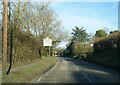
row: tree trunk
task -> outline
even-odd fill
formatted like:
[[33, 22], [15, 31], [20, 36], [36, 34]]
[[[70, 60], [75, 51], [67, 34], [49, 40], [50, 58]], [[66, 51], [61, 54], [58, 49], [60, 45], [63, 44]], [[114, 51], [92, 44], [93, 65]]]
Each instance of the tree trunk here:
[[9, 64], [10, 64], [8, 69], [7, 72], [7, 76], [10, 72], [12, 67], [12, 55], [13, 43], [13, 30], [11, 26], [10, 28], [10, 21], [11, 11], [10, 2], [9, 5], [9, 23], [10, 35], [10, 57]]

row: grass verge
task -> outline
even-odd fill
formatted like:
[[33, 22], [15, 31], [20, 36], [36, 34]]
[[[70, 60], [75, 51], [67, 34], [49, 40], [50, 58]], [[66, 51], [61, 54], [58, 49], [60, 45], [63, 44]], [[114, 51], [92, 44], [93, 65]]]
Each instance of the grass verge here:
[[58, 59], [57, 57], [54, 57], [49, 60], [45, 60], [47, 61], [40, 63], [33, 66], [29, 67], [19, 70], [18, 70], [14, 72], [12, 72], [8, 75], [3, 78], [3, 83], [26, 83], [33, 79], [34, 78], [39, 75], [41, 75], [52, 66], [55, 64]]

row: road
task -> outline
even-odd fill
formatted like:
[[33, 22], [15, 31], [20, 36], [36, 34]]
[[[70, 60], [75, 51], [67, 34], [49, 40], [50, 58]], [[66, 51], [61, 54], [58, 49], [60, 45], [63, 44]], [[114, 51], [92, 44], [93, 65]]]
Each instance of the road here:
[[55, 66], [54, 66], [47, 72], [41, 76], [39, 76], [31, 81], [31, 83], [91, 83], [89, 84], [98, 83], [114, 83], [118, 82], [118, 72], [105, 68], [102, 67], [97, 65], [82, 61], [75, 59], [73, 59], [61, 57]]

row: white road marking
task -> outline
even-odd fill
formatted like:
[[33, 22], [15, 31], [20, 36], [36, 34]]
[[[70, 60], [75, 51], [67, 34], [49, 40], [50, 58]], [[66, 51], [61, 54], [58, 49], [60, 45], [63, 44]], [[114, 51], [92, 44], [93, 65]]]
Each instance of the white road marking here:
[[43, 78], [42, 77], [37, 80], [39, 81]]
[[92, 85], [92, 82], [84, 72], [83, 74], [88, 80]]

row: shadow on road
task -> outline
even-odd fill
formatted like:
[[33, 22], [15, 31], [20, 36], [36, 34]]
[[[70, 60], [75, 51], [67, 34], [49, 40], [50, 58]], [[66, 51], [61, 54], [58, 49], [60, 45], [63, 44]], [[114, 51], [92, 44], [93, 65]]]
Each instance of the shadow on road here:
[[[81, 78], [78, 78], [82, 76], [84, 73], [85, 78], [86, 78], [92, 82], [95, 83], [118, 83], [119, 82], [118, 78], [119, 80], [119, 72], [115, 71], [109, 69], [95, 64], [90, 64], [92, 63], [85, 62], [81, 60], [68, 58], [62, 58], [65, 60], [74, 64], [76, 64], [74, 65], [80, 68], [78, 69], [81, 71], [77, 71], [72, 72], [73, 77], [74, 76], [79, 76], [74, 78], [77, 78], [76, 81], [78, 80], [79, 82]], [[83, 74], [81, 74], [81, 72], [79, 72], [82, 71]]]

